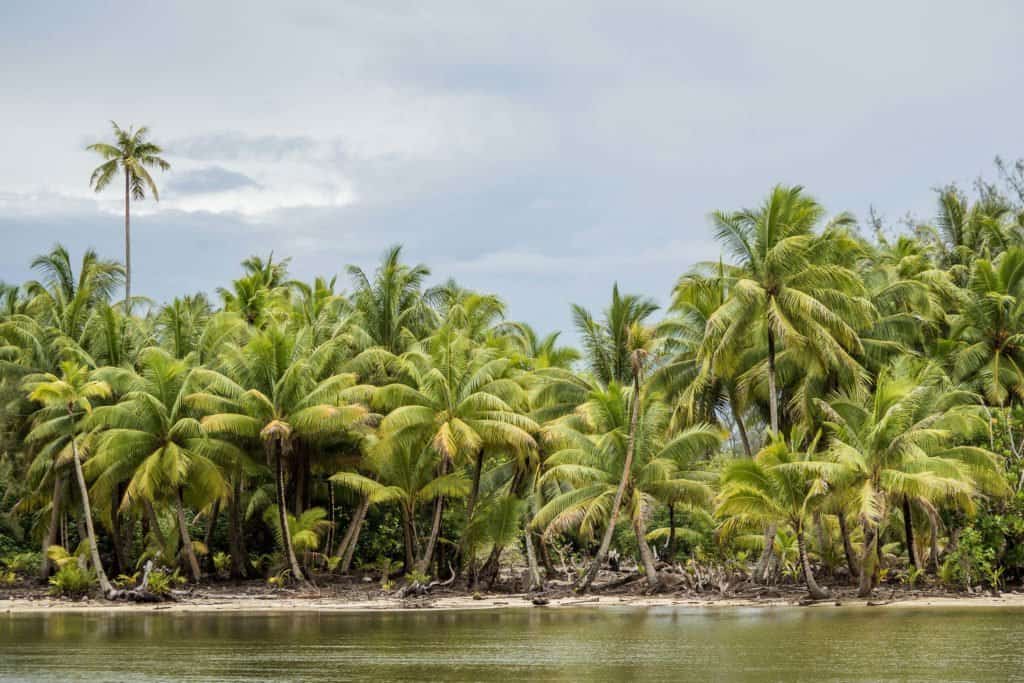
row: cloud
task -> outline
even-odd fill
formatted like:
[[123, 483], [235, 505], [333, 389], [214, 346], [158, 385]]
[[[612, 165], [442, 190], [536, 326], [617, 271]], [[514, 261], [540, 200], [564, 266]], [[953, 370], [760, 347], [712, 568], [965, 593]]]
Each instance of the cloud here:
[[229, 170], [219, 166], [209, 166], [173, 175], [167, 184], [167, 193], [182, 195], [197, 194], [207, 194], [247, 188], [261, 189], [259, 183], [242, 173]]

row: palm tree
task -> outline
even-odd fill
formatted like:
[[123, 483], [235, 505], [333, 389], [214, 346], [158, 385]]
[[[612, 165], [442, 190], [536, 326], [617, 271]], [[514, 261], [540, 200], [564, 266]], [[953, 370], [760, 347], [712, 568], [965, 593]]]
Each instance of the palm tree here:
[[748, 521], [759, 525], [788, 524], [796, 535], [800, 565], [810, 596], [815, 599], [827, 599], [831, 593], [817, 584], [806, 549], [805, 526], [809, 514], [821, 500], [827, 491], [827, 485], [821, 476], [807, 469], [792, 466], [815, 461], [815, 443], [805, 451], [793, 451], [781, 437], [776, 437], [773, 442], [760, 451], [754, 459], [734, 460], [727, 465], [722, 474], [717, 514], [725, 517], [730, 525]]
[[92, 411], [92, 400], [104, 399], [112, 395], [109, 384], [93, 378], [87, 369], [71, 361], [66, 361], [61, 364], [61, 375], [45, 374], [30, 376], [23, 384], [29, 399], [42, 405], [62, 408], [70, 419], [68, 423], [70, 447], [75, 474], [83, 507], [83, 515], [87, 530], [91, 559], [101, 590], [105, 596], [110, 595], [113, 589], [105, 573], [99, 553], [94, 529], [88, 488], [83, 472], [76, 436], [77, 418]]
[[767, 345], [768, 400], [772, 435], [780, 433], [779, 396], [776, 364], [780, 344], [793, 347], [808, 347], [829, 366], [844, 369], [851, 377], [861, 370], [854, 356], [863, 351], [857, 330], [874, 316], [872, 305], [861, 296], [863, 288], [854, 272], [837, 260], [837, 256], [858, 247], [843, 229], [853, 222], [845, 213], [832, 220], [821, 235], [816, 230], [825, 213], [821, 205], [803, 193], [803, 187], [776, 186], [761, 207], [733, 212], [716, 212], [712, 215], [716, 236], [736, 260], [741, 273], [732, 285], [726, 301], [708, 320], [701, 356], [712, 366], [744, 344], [753, 330], [763, 335]]
[[558, 345], [559, 332], [553, 332], [541, 337], [529, 324], [522, 322], [507, 322], [497, 326], [496, 332], [499, 337], [507, 342], [509, 351], [516, 363], [525, 369], [535, 369], [554, 368], [569, 369], [574, 362], [580, 358], [579, 351], [572, 347]]
[[[814, 465], [833, 486], [844, 491], [864, 529], [859, 595], [865, 598], [872, 591], [877, 571], [872, 571], [879, 531], [891, 509], [908, 501], [951, 502], [969, 509], [983, 492], [1001, 496], [1007, 489], [999, 457], [986, 449], [960, 444], [960, 440], [986, 431], [977, 395], [955, 388], [934, 364], [917, 368], [911, 360], [904, 358], [880, 374], [872, 393], [860, 388], [838, 393], [830, 401], [817, 400], [832, 436], [829, 452], [834, 465]], [[910, 529], [909, 503], [903, 509]], [[913, 538], [906, 539], [912, 561]]]
[[603, 527], [602, 541], [595, 558], [577, 584], [577, 590], [587, 591], [608, 554], [620, 509], [626, 506], [650, 589], [655, 589], [659, 584], [652, 551], [647, 542], [646, 520], [655, 501], [673, 501], [700, 505], [711, 501], [711, 488], [690, 470], [692, 461], [717, 447], [722, 439], [719, 430], [707, 424], [690, 427], [674, 435], [669, 432], [671, 411], [656, 398], [643, 398], [638, 354], [634, 354], [637, 365], [631, 392], [615, 383], [593, 394], [573, 415], [545, 427], [544, 443], [555, 451], [545, 459], [542, 483], [558, 482], [572, 485], [572, 489], [554, 497], [533, 516], [532, 524], [550, 534], [577, 528], [584, 538], [592, 537], [595, 531]]
[[203, 431], [198, 420], [187, 413], [184, 399], [191, 391], [189, 380], [191, 369], [185, 361], [177, 359], [162, 349], [151, 347], [140, 356], [140, 373], [110, 369], [105, 372], [111, 384], [118, 386], [122, 397], [117, 404], [95, 409], [89, 423], [104, 430], [100, 437], [93, 457], [88, 464], [94, 483], [93, 488], [101, 498], [108, 499], [122, 482], [129, 482], [121, 504], [124, 508], [134, 503], [170, 503], [174, 509], [184, 558], [194, 581], [200, 581], [201, 572], [189, 533], [185, 510], [186, 500], [197, 510], [230, 494], [221, 468], [235, 467], [245, 457], [238, 449], [225, 441], [208, 437]]
[[275, 325], [254, 334], [244, 346], [228, 346], [225, 351], [224, 373], [202, 368], [195, 371], [196, 381], [206, 388], [185, 397], [188, 404], [205, 415], [200, 422], [207, 433], [240, 440], [248, 444], [260, 443], [268, 461], [273, 465], [283, 551], [294, 579], [302, 584], [307, 582], [295, 554], [288, 529], [283, 463], [302, 449], [359, 438], [353, 434], [367, 414], [366, 408], [354, 401], [367, 396], [367, 388], [356, 386], [353, 374], [333, 374], [339, 363], [340, 346], [333, 341], [316, 346], [311, 345], [309, 331], [293, 333]]
[[572, 305], [574, 323], [581, 336], [585, 352], [585, 361], [596, 379], [604, 386], [614, 382], [627, 385], [632, 379], [632, 352], [645, 346], [651, 332], [644, 327], [645, 322], [657, 309], [657, 305], [650, 299], [636, 295], [621, 295], [617, 283], [613, 285], [611, 302], [601, 321], [597, 321], [588, 310], [576, 304]]
[[357, 334], [361, 350], [378, 346], [393, 354], [403, 353], [416, 341], [423, 338], [436, 326], [438, 316], [430, 304], [435, 298], [432, 292], [423, 290], [423, 284], [430, 271], [422, 264], [409, 266], [401, 262], [401, 246], [393, 246], [387, 250], [372, 279], [361, 268], [349, 266], [348, 271], [355, 288], [351, 296], [356, 316], [356, 324], [352, 334]]
[[130, 228], [130, 199], [143, 200], [148, 190], [155, 201], [159, 201], [158, 190], [149, 170], [155, 168], [165, 171], [170, 169], [170, 164], [159, 156], [163, 151], [161, 147], [148, 140], [149, 131], [147, 127], [122, 129], [112, 120], [114, 139], [113, 144], [100, 142], [89, 145], [86, 149], [100, 155], [105, 161], [92, 172], [89, 185], [97, 192], [101, 192], [112, 182], [118, 171], [123, 171], [125, 182], [124, 207], [125, 217], [125, 308], [130, 311], [131, 299], [131, 251]]
[[[434, 340], [433, 354], [409, 353], [402, 358], [405, 369], [403, 380], [380, 388], [374, 393], [373, 405], [388, 412], [380, 425], [381, 449], [408, 448], [414, 453], [426, 448], [436, 459], [439, 477], [443, 478], [456, 466], [472, 464], [472, 483], [467, 504], [467, 518], [471, 519], [477, 500], [485, 456], [489, 450], [522, 451], [537, 447], [533, 435], [540, 427], [524, 413], [528, 408], [527, 396], [520, 384], [510, 378], [511, 361], [491, 349], [477, 349], [463, 337], [445, 330]], [[436, 498], [433, 521], [427, 546], [417, 565], [417, 571], [424, 571], [430, 564], [439, 533], [444, 502], [443, 495]]]

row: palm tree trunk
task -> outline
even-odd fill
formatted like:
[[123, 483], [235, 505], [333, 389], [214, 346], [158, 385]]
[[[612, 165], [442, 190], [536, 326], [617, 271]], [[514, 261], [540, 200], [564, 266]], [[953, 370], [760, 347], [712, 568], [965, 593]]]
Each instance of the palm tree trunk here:
[[345, 535], [338, 549], [338, 555], [342, 558], [339, 567], [339, 572], [343, 574], [347, 573], [350, 569], [360, 534], [370, 505], [370, 501], [368, 496], [364, 496], [354, 514], [353, 518], [350, 522]]
[[191, 539], [188, 530], [188, 524], [185, 516], [182, 498], [181, 489], [179, 488], [176, 493], [175, 504], [180, 538], [183, 552], [194, 581], [197, 583], [201, 580], [201, 572]]
[[126, 169], [125, 174], [125, 271], [126, 278], [125, 281], [125, 308], [126, 314], [130, 314], [131, 304], [131, 250], [130, 227], [130, 175]]
[[656, 569], [654, 555], [646, 539], [646, 526], [642, 510], [638, 510], [636, 514], [632, 515], [632, 524], [638, 547], [641, 561], [643, 565], [648, 586], [648, 590], [652, 592], [658, 590], [660, 583]]
[[528, 564], [528, 575], [529, 579], [528, 592], [531, 592], [543, 590], [543, 584], [532, 539], [532, 532], [529, 527], [528, 522], [524, 531], [524, 539]]
[[776, 381], [776, 354], [774, 333], [769, 324], [767, 337], [768, 347], [768, 366], [769, 404], [771, 431], [773, 437], [779, 433], [779, 423], [778, 400]]
[[280, 453], [280, 445], [271, 446], [275, 463], [275, 474], [278, 504], [279, 520], [285, 555], [294, 579], [303, 584], [308, 583], [300, 567], [292, 544], [290, 531], [287, 521], [287, 516], [282, 457]]
[[940, 551], [938, 545], [938, 536], [939, 530], [937, 516], [933, 510], [930, 510], [928, 515], [930, 530], [930, 553], [928, 563], [930, 569], [934, 572], [938, 572], [938, 564]]
[[150, 530], [160, 546], [161, 550], [166, 549], [167, 545], [167, 540], [163, 533], [159, 523], [159, 519], [153, 506], [151, 500], [145, 499], [143, 501], [146, 515], [149, 521]]
[[207, 558], [210, 560], [209, 567], [212, 568], [212, 543], [215, 530], [220, 512], [220, 499], [216, 499], [213, 503], [208, 522], [204, 535], [204, 544], [207, 549]]
[[403, 515], [404, 564], [402, 572], [407, 573], [411, 572], [415, 564], [414, 552], [415, 554], [415, 535], [412, 523], [412, 511], [403, 505], [402, 509]]
[[51, 509], [50, 522], [46, 534], [43, 539], [42, 546], [41, 578], [45, 580], [49, 577], [53, 567], [52, 561], [48, 558], [47, 553], [49, 547], [56, 544], [60, 525], [63, 494], [63, 473], [57, 472], [54, 476], [54, 487], [51, 502]]
[[633, 404], [631, 409], [630, 426], [625, 459], [621, 476], [613, 501], [608, 524], [603, 535], [602, 541], [593, 561], [588, 569], [580, 578], [575, 589], [580, 592], [586, 592], [590, 587], [598, 572], [605, 561], [609, 552], [619, 512], [626, 488], [630, 480], [635, 447], [636, 428], [638, 421], [641, 395], [640, 395], [639, 372], [634, 367], [633, 382]]
[[115, 573], [128, 573], [130, 565], [125, 547], [119, 510], [121, 496], [119, 490], [120, 484], [113, 489], [112, 494], [110, 517], [110, 534], [117, 566]]
[[830, 592], [820, 587], [816, 581], [806, 550], [805, 537], [802, 524], [797, 523], [796, 528], [799, 556], [809, 594], [814, 600], [831, 598]]
[[669, 536], [666, 551], [667, 559], [671, 562], [675, 556], [676, 552], [676, 535], [675, 512], [675, 507], [672, 503], [668, 504], [669, 522]]
[[748, 458], [752, 458], [753, 455], [751, 446], [744, 422], [738, 408], [734, 394], [730, 389], [728, 396], [731, 411], [733, 418], [736, 423], [737, 427], [745, 453]]
[[475, 459], [472, 484], [467, 504], [467, 522], [472, 520], [473, 513], [478, 499], [484, 458], [484, 452], [482, 448], [477, 451]]
[[903, 496], [902, 507], [904, 522], [905, 538], [907, 549], [909, 562], [914, 568], [919, 568], [920, 566], [916, 551], [914, 538], [913, 527], [912, 509], [909, 497]]
[[755, 567], [754, 571], [753, 578], [756, 583], [767, 583], [770, 564], [770, 561], [774, 554], [774, 543], [777, 532], [777, 524], [771, 523], [767, 528], [764, 535], [764, 548]]
[[[91, 559], [101, 591], [106, 596], [111, 595], [113, 588], [105, 572], [100, 557], [92, 517], [88, 491], [82, 468], [74, 435], [72, 433], [71, 440], [72, 455], [76, 477], [82, 501], [84, 520], [89, 543]], [[69, 409], [69, 416], [73, 416], [73, 412]]]
[[433, 556], [440, 533], [444, 504], [444, 496], [438, 496], [435, 503], [430, 535], [426, 546], [420, 559], [416, 564], [416, 569], [418, 572], [425, 573], [429, 567]]
[[855, 556], [845, 518], [845, 514], [839, 513], [837, 517], [847, 564], [850, 573], [851, 579], [856, 579], [859, 575], [859, 571], [856, 563]]
[[877, 529], [873, 526], [865, 523], [864, 536], [864, 546], [860, 566], [860, 570], [858, 596], [864, 598], [869, 597], [874, 587], [874, 575], [877, 568], [877, 560], [874, 556], [876, 552], [874, 547], [877, 543]]
[[234, 478], [232, 496], [228, 504], [228, 535], [229, 545], [232, 561], [231, 573], [233, 578], [240, 579], [247, 578], [246, 555], [244, 544], [244, 536], [242, 527], [240, 506], [241, 496], [241, 476], [239, 472]]

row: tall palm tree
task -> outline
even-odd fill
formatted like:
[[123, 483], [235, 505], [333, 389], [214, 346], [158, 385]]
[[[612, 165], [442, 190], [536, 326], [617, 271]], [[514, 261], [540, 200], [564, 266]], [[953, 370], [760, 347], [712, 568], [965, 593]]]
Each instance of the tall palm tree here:
[[94, 528], [88, 488], [83, 472], [76, 433], [78, 421], [77, 416], [92, 413], [92, 400], [108, 398], [111, 394], [110, 386], [105, 382], [93, 378], [87, 368], [70, 361], [61, 363], [61, 376], [47, 373], [28, 377], [23, 384], [29, 399], [42, 405], [63, 409], [70, 419], [67, 424], [69, 431], [69, 441], [73, 465], [83, 507], [83, 515], [86, 526], [92, 564], [104, 596], [110, 595], [113, 589], [105, 573], [99, 553]]
[[573, 303], [572, 308], [574, 324], [581, 335], [588, 367], [598, 381], [605, 386], [613, 382], [628, 384], [632, 379], [632, 352], [644, 346], [651, 333], [644, 327], [645, 321], [659, 308], [651, 299], [637, 295], [621, 294], [616, 282], [613, 286], [611, 304], [605, 309], [602, 321], [596, 320], [591, 312], [579, 305]]
[[89, 145], [86, 149], [100, 155], [105, 161], [92, 172], [89, 185], [97, 192], [101, 192], [112, 182], [120, 170], [124, 175], [125, 257], [125, 308], [130, 311], [131, 299], [131, 248], [130, 225], [130, 203], [132, 199], [143, 200], [148, 190], [155, 201], [159, 201], [159, 192], [149, 170], [155, 168], [165, 171], [170, 169], [170, 164], [159, 156], [163, 151], [161, 147], [148, 140], [150, 130], [146, 127], [122, 129], [117, 123], [111, 121], [114, 137], [113, 143], [100, 142]]
[[844, 229], [853, 219], [845, 213], [832, 220], [822, 233], [816, 232], [825, 210], [800, 187], [777, 186], [759, 208], [711, 214], [717, 238], [731, 254], [742, 272], [730, 288], [728, 299], [708, 320], [701, 356], [712, 365], [744, 344], [753, 330], [763, 335], [767, 345], [767, 378], [771, 433], [776, 435], [780, 430], [777, 361], [780, 345], [810, 348], [831, 367], [843, 368], [851, 377], [861, 371], [854, 357], [863, 350], [857, 331], [874, 316], [873, 306], [862, 296], [863, 288], [856, 273], [836, 259], [838, 255], [858, 247]]

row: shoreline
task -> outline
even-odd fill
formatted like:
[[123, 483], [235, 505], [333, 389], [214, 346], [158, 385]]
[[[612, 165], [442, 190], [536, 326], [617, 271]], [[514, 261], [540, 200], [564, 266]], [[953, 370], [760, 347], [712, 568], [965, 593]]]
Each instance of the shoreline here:
[[781, 609], [920, 608], [1024, 608], [1024, 592], [999, 595], [894, 595], [889, 599], [879, 596], [868, 599], [839, 595], [829, 600], [807, 603], [796, 596], [775, 598], [722, 598], [672, 595], [652, 596], [614, 594], [550, 597], [547, 605], [535, 606], [530, 595], [493, 593], [475, 597], [465, 594], [431, 596], [413, 599], [382, 597], [359, 600], [334, 597], [278, 596], [200, 596], [184, 598], [176, 602], [152, 603], [126, 603], [92, 599], [76, 601], [49, 597], [18, 597], [0, 598], [0, 613], [11, 616], [34, 614], [104, 614], [131, 613], [135, 614], [184, 613], [207, 614], [310, 614], [327, 613], [350, 614], [367, 613], [483, 611], [529, 609], [559, 610], [573, 608], [615, 608], [638, 609], [671, 608], [689, 610]]

